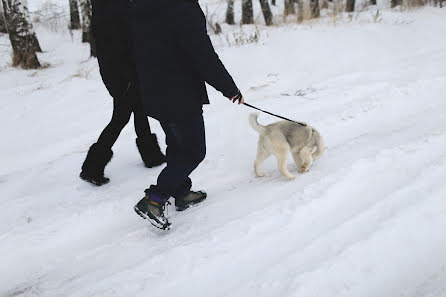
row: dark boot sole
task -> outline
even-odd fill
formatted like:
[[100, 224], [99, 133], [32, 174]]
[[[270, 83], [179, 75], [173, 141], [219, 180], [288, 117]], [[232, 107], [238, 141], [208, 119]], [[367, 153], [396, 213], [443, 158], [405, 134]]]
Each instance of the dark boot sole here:
[[163, 230], [170, 230], [170, 226], [172, 224], [167, 221], [167, 223], [165, 224], [161, 223], [156, 217], [150, 215], [150, 213], [148, 214], [145, 213], [140, 210], [139, 209], [136, 205], [134, 208], [134, 209], [136, 213], [144, 219], [150, 220], [149, 221], [150, 223], [157, 228]]
[[101, 186], [109, 183], [110, 181], [111, 180], [107, 178], [105, 181], [101, 182], [100, 182], [96, 180], [82, 175], [82, 172], [79, 177], [84, 181], [88, 182], [96, 186]]
[[147, 168], [151, 168], [160, 166], [165, 163], [166, 163], [166, 160], [164, 160], [162, 161], [150, 163], [144, 163], [145, 167]]
[[179, 211], [183, 211], [190, 207], [199, 203], [203, 201], [208, 197], [206, 196], [201, 199], [199, 199], [197, 200], [192, 203], [190, 203], [186, 205], [182, 205], [178, 206], [176, 204], [176, 210]]

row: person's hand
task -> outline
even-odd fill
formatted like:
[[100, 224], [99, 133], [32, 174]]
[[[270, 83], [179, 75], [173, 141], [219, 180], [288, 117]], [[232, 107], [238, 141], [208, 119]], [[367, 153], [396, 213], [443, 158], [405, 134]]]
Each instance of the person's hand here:
[[244, 99], [241, 93], [239, 91], [239, 93], [231, 98], [227, 98], [233, 102], [231, 103], [236, 103], [234, 102], [238, 101], [238, 104], [244, 104]]

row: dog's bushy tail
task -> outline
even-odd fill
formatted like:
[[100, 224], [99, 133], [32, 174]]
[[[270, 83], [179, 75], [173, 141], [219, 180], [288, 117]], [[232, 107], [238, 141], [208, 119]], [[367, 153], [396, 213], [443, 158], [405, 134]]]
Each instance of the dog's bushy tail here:
[[250, 115], [249, 120], [251, 127], [259, 133], [264, 133], [266, 128], [258, 123], [257, 119], [259, 114], [260, 113], [253, 113], [251, 114]]

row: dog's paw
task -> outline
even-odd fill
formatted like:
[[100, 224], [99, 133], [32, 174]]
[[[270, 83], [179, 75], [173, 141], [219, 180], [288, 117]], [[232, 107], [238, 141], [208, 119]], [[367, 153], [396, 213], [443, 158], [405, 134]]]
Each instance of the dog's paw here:
[[305, 165], [302, 165], [300, 168], [299, 172], [302, 173], [304, 173], [308, 171], [309, 170], [309, 166]]
[[290, 180], [294, 180], [296, 177], [297, 176], [291, 175], [287, 176], [286, 177]]
[[264, 173], [260, 172], [261, 173], [256, 173], [256, 177], [263, 177], [266, 175]]

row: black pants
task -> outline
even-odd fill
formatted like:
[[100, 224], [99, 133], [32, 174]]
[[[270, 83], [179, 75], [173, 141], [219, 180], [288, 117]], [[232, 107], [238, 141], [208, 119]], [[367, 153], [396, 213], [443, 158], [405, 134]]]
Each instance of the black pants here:
[[127, 92], [126, 95], [121, 98], [114, 98], [113, 114], [110, 123], [105, 128], [98, 139], [97, 144], [102, 148], [111, 149], [123, 129], [129, 121], [133, 111], [134, 116], [134, 125], [137, 137], [142, 138], [151, 134], [149, 123], [147, 117], [143, 112], [142, 105], [139, 95], [139, 91], [136, 86], [131, 86]]
[[184, 120], [164, 121], [160, 122], [163, 129], [166, 135], [166, 140], [167, 148], [166, 152], [167, 160], [167, 165], [159, 175], [154, 191], [166, 197], [175, 196], [184, 192], [191, 188], [191, 181], [189, 176], [194, 169], [201, 163], [204, 158], [206, 153], [205, 132], [203, 117], [200, 115]]

